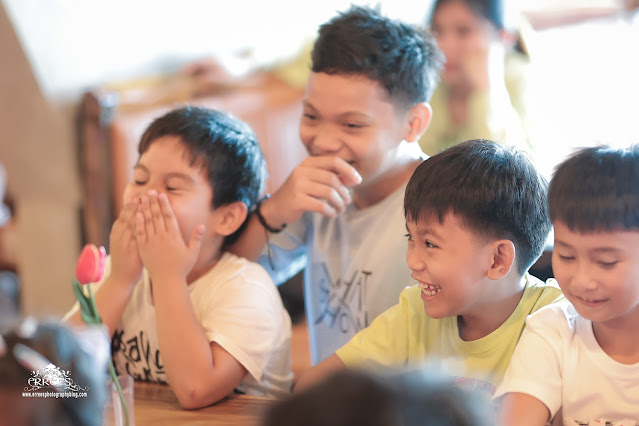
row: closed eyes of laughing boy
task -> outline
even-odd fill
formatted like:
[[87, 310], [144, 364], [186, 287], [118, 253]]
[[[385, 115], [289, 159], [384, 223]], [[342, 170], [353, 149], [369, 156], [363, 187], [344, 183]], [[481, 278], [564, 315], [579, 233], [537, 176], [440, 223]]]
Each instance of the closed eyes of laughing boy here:
[[208, 270], [220, 257], [221, 238], [216, 235], [225, 211], [212, 208], [212, 189], [206, 177], [205, 170], [198, 164], [190, 164], [188, 154], [177, 136], [165, 136], [156, 140], [140, 158], [134, 169], [133, 180], [127, 185], [124, 195], [125, 204], [140, 204], [135, 216], [136, 226], [136, 237], [145, 266], [159, 276], [180, 272], [179, 279], [191, 282]]

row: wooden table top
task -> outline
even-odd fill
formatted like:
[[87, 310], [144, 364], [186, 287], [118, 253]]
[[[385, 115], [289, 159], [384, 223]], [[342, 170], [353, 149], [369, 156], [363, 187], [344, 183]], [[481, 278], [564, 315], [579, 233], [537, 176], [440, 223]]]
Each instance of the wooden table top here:
[[136, 425], [179, 425], [183, 424], [196, 425], [211, 424], [229, 426], [235, 425], [250, 426], [259, 426], [262, 412], [276, 400], [272, 399], [234, 394], [215, 404], [198, 410], [185, 410], [181, 408], [176, 397], [169, 386], [154, 383], [136, 382], [134, 392], [134, 412]]

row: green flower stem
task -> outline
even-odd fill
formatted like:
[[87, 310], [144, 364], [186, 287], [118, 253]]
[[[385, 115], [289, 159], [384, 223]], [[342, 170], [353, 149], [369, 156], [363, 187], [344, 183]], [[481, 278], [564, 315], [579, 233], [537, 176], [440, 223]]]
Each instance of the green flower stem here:
[[93, 316], [97, 323], [101, 323], [101, 320], [97, 307], [91, 285], [87, 283], [86, 287], [88, 287], [89, 297], [90, 306], [92, 311]]
[[73, 280], [73, 288], [76, 298], [78, 301], [82, 318], [87, 325], [93, 324], [93, 317], [91, 314], [91, 310], [88, 299], [82, 287], [77, 280]]
[[125, 418], [125, 422], [126, 426], [129, 426], [129, 416], [127, 404], [124, 398], [123, 391], [119, 382], [112, 360], [109, 360], [109, 369], [113, 382], [117, 388], [120, 400], [123, 410]]

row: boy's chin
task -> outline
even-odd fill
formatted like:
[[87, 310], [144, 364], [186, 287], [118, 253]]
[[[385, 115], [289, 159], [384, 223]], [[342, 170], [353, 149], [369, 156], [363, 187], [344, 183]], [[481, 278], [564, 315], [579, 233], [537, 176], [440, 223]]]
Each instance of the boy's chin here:
[[424, 302], [424, 310], [427, 316], [431, 318], [432, 319], [442, 319], [454, 315], [449, 312], [441, 309], [439, 309], [433, 306], [432, 303]]

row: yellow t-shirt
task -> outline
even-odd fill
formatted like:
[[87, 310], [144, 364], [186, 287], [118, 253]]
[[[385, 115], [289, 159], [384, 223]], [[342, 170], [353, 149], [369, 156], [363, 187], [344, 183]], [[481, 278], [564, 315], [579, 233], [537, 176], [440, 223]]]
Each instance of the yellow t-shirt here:
[[488, 391], [492, 395], [501, 381], [516, 345], [524, 329], [526, 317], [540, 308], [564, 298], [554, 279], [544, 283], [536, 278], [526, 274], [525, 278], [526, 282], [525, 289], [521, 300], [512, 314], [499, 328], [487, 336], [474, 341], [464, 341], [459, 336], [457, 317], [448, 317], [441, 319], [432, 319], [426, 315], [420, 295], [420, 289], [416, 286], [406, 288], [401, 292], [399, 304], [392, 307], [376, 318], [369, 327], [356, 334], [351, 340], [336, 352], [340, 359], [349, 367], [377, 368], [382, 367], [404, 366], [413, 367], [425, 364], [433, 365], [443, 368], [451, 374], [455, 382]]
[[454, 123], [450, 113], [449, 98], [449, 89], [444, 82], [439, 82], [430, 101], [433, 113], [429, 126], [418, 142], [424, 152], [431, 156], [465, 140], [484, 138], [507, 145], [513, 145], [529, 150], [534, 148], [530, 135], [531, 131], [528, 103], [529, 103], [528, 88], [527, 58], [519, 54], [512, 53], [505, 57], [505, 85], [495, 86], [489, 91], [480, 91], [472, 93], [468, 101], [467, 119], [462, 123]]

